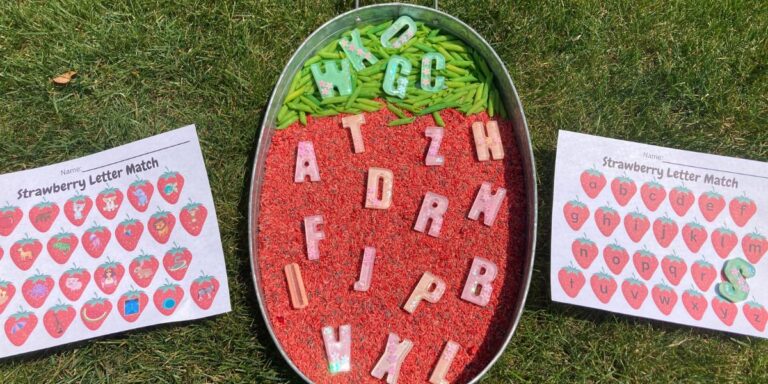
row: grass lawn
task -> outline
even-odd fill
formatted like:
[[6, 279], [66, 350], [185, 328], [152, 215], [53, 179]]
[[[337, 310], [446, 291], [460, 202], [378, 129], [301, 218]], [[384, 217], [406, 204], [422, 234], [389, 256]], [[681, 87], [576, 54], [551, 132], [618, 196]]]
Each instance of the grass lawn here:
[[[0, 172], [17, 171], [77, 157], [192, 123], [197, 123], [218, 212], [232, 292], [233, 313], [203, 321], [134, 332], [0, 362], [0, 382], [293, 382], [298, 381], [273, 346], [261, 319], [251, 283], [247, 244], [247, 192], [256, 135], [273, 86], [293, 50], [320, 24], [353, 7], [352, 2], [284, 1], [177, 1], [16, 0], [0, 2]], [[440, 8], [464, 20], [487, 38], [507, 64], [521, 96], [532, 134], [539, 175], [540, 208], [538, 252], [529, 301], [516, 336], [484, 382], [768, 382], [768, 343], [756, 339], [670, 325], [550, 303], [548, 286], [550, 207], [557, 129], [564, 129], [679, 148], [767, 161], [768, 155], [768, 11], [761, 1], [582, 1], [567, 5], [560, 1], [488, 2], [440, 1]], [[74, 68], [79, 76], [65, 88], [51, 85], [51, 77]]]

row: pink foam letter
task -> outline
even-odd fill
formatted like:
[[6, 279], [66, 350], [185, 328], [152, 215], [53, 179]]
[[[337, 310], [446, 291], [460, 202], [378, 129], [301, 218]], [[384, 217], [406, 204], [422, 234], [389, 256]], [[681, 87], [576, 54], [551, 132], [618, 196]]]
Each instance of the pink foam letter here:
[[496, 265], [492, 262], [486, 259], [479, 257], [474, 257], [461, 297], [461, 299], [480, 306], [484, 306], [488, 304], [493, 290], [491, 283], [496, 277], [498, 270]]
[[439, 150], [444, 134], [444, 129], [440, 127], [430, 127], [426, 129], [425, 134], [427, 137], [431, 138], [431, 142], [425, 159], [425, 164], [428, 166], [442, 166], [444, 163], [444, 157], [438, 154]]
[[428, 234], [434, 237], [438, 237], [443, 223], [443, 217], [447, 210], [449, 202], [447, 197], [431, 192], [427, 192], [425, 196], [418, 216], [414, 228], [416, 231], [425, 232], [428, 221], [431, 220], [431, 224]]
[[501, 207], [501, 205], [506, 194], [506, 188], [499, 188], [495, 194], [491, 194], [492, 183], [483, 182], [477, 194], [474, 202], [468, 215], [469, 219], [474, 220], [478, 220], [481, 212], [484, 215], [483, 222], [486, 226], [492, 226]]
[[487, 161], [491, 157], [495, 160], [499, 160], [504, 158], [504, 151], [497, 122], [495, 121], [488, 121], [484, 126], [482, 122], [474, 122], [472, 125], [473, 134], [478, 158], [479, 161]]
[[449, 340], [445, 346], [439, 359], [433, 371], [429, 381], [432, 384], [450, 384], [445, 378], [456, 355], [460, 348], [458, 343]]
[[336, 339], [334, 328], [330, 326], [326, 326], [322, 328], [322, 332], [328, 363], [328, 369], [331, 374], [342, 372], [349, 372], [351, 368], [351, 325], [343, 325], [339, 327], [339, 335]]
[[444, 281], [429, 272], [424, 272], [424, 273], [408, 299], [404, 304], [403, 309], [410, 313], [414, 312], [421, 301], [425, 300], [433, 304], [438, 302], [445, 292], [446, 286]]
[[367, 246], [364, 248], [364, 252], [362, 264], [359, 281], [355, 282], [354, 286], [354, 290], [363, 292], [368, 290], [371, 284], [373, 267], [374, 265], [376, 253], [376, 249], [372, 247]]
[[325, 233], [321, 230], [318, 227], [324, 223], [323, 216], [321, 215], [312, 215], [304, 218], [305, 235], [308, 259], [311, 260], [316, 260], [320, 258], [319, 245], [319, 241], [325, 239]]
[[298, 143], [297, 150], [294, 181], [297, 183], [303, 183], [308, 175], [312, 182], [320, 181], [320, 174], [313, 145], [311, 141], [302, 141]]
[[397, 383], [400, 369], [403, 362], [414, 345], [410, 340], [404, 339], [401, 343], [399, 336], [389, 332], [386, 349], [373, 369], [371, 375], [377, 379], [381, 379], [387, 374], [386, 383], [393, 384]]
[[[391, 205], [393, 193], [393, 174], [391, 170], [373, 167], [368, 169], [367, 189], [365, 203], [365, 208], [380, 209], [388, 209]], [[381, 188], [381, 195], [379, 198], [379, 191]]]
[[347, 116], [342, 119], [342, 124], [344, 128], [348, 128], [350, 130], [352, 137], [354, 153], [362, 153], [365, 149], [362, 135], [361, 130], [361, 125], [365, 123], [365, 119], [363, 114], [357, 114], [359, 115]]

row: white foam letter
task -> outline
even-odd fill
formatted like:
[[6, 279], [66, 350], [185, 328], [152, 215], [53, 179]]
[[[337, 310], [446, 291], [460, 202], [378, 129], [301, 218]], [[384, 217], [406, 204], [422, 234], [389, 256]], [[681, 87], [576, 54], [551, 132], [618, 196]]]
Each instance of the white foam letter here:
[[504, 152], [499, 131], [498, 125], [496, 121], [488, 121], [485, 125], [485, 129], [482, 122], [474, 122], [472, 125], [473, 134], [477, 152], [478, 160], [483, 161], [489, 160], [491, 156], [495, 160], [499, 160], [504, 158]]
[[480, 306], [484, 306], [488, 304], [493, 290], [491, 283], [496, 277], [498, 270], [496, 265], [492, 262], [486, 259], [479, 257], [474, 257], [461, 297], [461, 299]]
[[315, 153], [312, 142], [310, 141], [302, 141], [298, 143], [296, 159], [295, 174], [294, 182], [299, 183], [303, 183], [308, 175], [311, 182], [320, 181], [320, 175]]
[[333, 327], [327, 326], [322, 328], [322, 332], [328, 363], [328, 369], [331, 374], [342, 372], [349, 372], [351, 368], [351, 325], [343, 325], [339, 327], [339, 337], [336, 339]]
[[401, 343], [399, 336], [389, 332], [386, 349], [371, 372], [372, 376], [378, 379], [382, 379], [386, 373], [387, 377], [386, 382], [389, 384], [395, 384], [398, 378], [400, 369], [403, 362], [414, 345], [410, 340], [404, 339]]
[[435, 367], [429, 381], [432, 384], [450, 384], [445, 378], [454, 359], [460, 348], [458, 343], [449, 340], [445, 346], [439, 359], [435, 366]]
[[313, 216], [309, 216], [304, 218], [305, 235], [308, 259], [311, 260], [316, 260], [320, 258], [319, 247], [319, 241], [325, 239], [325, 233], [317, 227], [325, 222], [322, 215], [315, 215]]
[[362, 135], [361, 130], [361, 125], [365, 123], [365, 119], [363, 114], [359, 114], [357, 115], [347, 116], [342, 119], [342, 124], [344, 128], [348, 128], [350, 131], [352, 136], [354, 153], [362, 153], [365, 149]]
[[470, 211], [468, 217], [472, 220], [478, 220], [481, 212], [484, 217], [483, 221], [486, 226], [492, 226], [501, 207], [501, 205], [506, 194], [506, 189], [500, 187], [495, 194], [491, 194], [491, 183], [483, 182]]
[[416, 231], [425, 232], [428, 221], [431, 220], [431, 224], [428, 234], [434, 237], [438, 237], [443, 223], [443, 216], [447, 210], [449, 202], [447, 197], [437, 194], [428, 191], [425, 196], [418, 216], [414, 228]]
[[[367, 187], [365, 203], [365, 208], [380, 209], [388, 209], [391, 205], [393, 193], [393, 172], [387, 169], [371, 167], [368, 171]], [[382, 190], [381, 197], [379, 197], [379, 193], [380, 185]]]
[[402, 308], [410, 313], [413, 313], [418, 305], [423, 299], [433, 304], [438, 302], [444, 293], [446, 288], [445, 282], [441, 279], [428, 272], [424, 272], [420, 280], [414, 289], [412, 293]]
[[431, 138], [430, 146], [429, 146], [425, 160], [425, 164], [428, 166], [442, 166], [444, 163], [444, 157], [438, 154], [439, 150], [444, 134], [444, 129], [440, 127], [428, 127], [425, 132], [425, 136]]
[[367, 246], [364, 248], [364, 252], [359, 281], [355, 282], [354, 286], [354, 290], [363, 292], [368, 290], [371, 284], [373, 267], [374, 265], [376, 253], [376, 249], [372, 247]]

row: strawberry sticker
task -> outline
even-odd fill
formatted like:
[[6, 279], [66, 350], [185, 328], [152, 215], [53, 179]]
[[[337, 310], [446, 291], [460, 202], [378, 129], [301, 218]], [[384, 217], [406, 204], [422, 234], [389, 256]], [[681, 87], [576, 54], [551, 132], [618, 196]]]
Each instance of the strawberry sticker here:
[[174, 247], [167, 251], [163, 258], [163, 265], [168, 274], [175, 280], [179, 281], [183, 279], [192, 261], [192, 253], [185, 247], [181, 247], [174, 243]]
[[[203, 226], [208, 214], [207, 209], [200, 203], [190, 201], [188, 204], [183, 207], [179, 215], [179, 219], [182, 226], [187, 232], [193, 236], [197, 236], [201, 233]], [[583, 219], [585, 222], [589, 215], [588, 208], [586, 214]]]
[[583, 203], [577, 199], [576, 200], [572, 200], [566, 203], [563, 209], [564, 214], [566, 221], [570, 227], [574, 230], [579, 230], [586, 221], [590, 214], [587, 206]]
[[210, 308], [219, 289], [220, 283], [214, 276], [206, 275], [204, 272], [194, 280], [190, 287], [190, 294], [193, 300], [201, 309], [206, 310]]
[[65, 304], [59, 301], [59, 303], [48, 309], [43, 316], [43, 324], [45, 329], [52, 337], [57, 338], [61, 337], [66, 331], [74, 320], [76, 312], [72, 306], [73, 305]]
[[658, 244], [664, 248], [668, 247], [677, 235], [679, 230], [677, 223], [672, 219], [665, 214], [665, 216], [656, 219], [653, 224], [653, 232]]
[[30, 221], [37, 230], [44, 233], [50, 229], [58, 215], [60, 210], [57, 204], [45, 200], [35, 205], [30, 209], [29, 216]]
[[158, 260], [152, 255], [146, 254], [142, 251], [140, 255], [134, 258], [129, 265], [129, 272], [134, 281], [138, 285], [142, 288], [146, 288], [149, 286], [157, 271], [159, 266]]
[[627, 205], [634, 195], [636, 193], [637, 189], [635, 182], [631, 179], [625, 176], [619, 177], [613, 179], [611, 183], [611, 190], [618, 204], [623, 207]]
[[701, 320], [707, 308], [708, 304], [706, 299], [702, 293], [696, 290], [692, 289], [688, 289], [683, 293], [682, 297], [682, 301], [684, 306], [686, 310], [693, 319], [697, 320]]
[[589, 239], [585, 236], [574, 240], [571, 247], [572, 253], [578, 265], [585, 269], [589, 267], [597, 256], [598, 252], [598, 249], [595, 243]]
[[38, 319], [34, 313], [29, 311], [25, 311], [21, 306], [19, 312], [12, 315], [6, 320], [4, 328], [7, 338], [16, 346], [20, 346], [24, 344], [36, 326], [38, 321]]
[[52, 291], [54, 286], [54, 281], [49, 275], [45, 275], [38, 272], [26, 279], [21, 288], [22, 295], [32, 308], [40, 308]]
[[683, 226], [682, 233], [685, 244], [692, 253], [697, 253], [701, 248], [706, 241], [708, 236], [706, 229], [702, 225], [697, 222], [690, 222]]
[[558, 273], [558, 280], [563, 290], [569, 297], [574, 298], [578, 295], [585, 283], [585, 278], [583, 274], [579, 269], [572, 267], [562, 267]]
[[106, 227], [95, 224], [82, 235], [82, 240], [83, 246], [89, 255], [94, 258], [99, 258], [103, 253], [111, 237], [111, 232]]
[[108, 187], [98, 194], [96, 200], [96, 207], [106, 219], [111, 220], [115, 218], [118, 212], [124, 198], [123, 194], [118, 188]]
[[176, 219], [172, 213], [158, 209], [158, 211], [150, 217], [148, 224], [148, 230], [151, 235], [158, 243], [163, 244], [167, 242], [176, 223]]
[[62, 229], [62, 231], [50, 238], [47, 244], [47, 250], [52, 259], [59, 264], [64, 264], [68, 262], [79, 242], [75, 234], [67, 232]]
[[642, 281], [637, 279], [633, 277], [624, 280], [622, 284], [622, 293], [625, 299], [630, 306], [635, 309], [639, 309], [642, 305], [648, 294], [648, 289]]
[[0, 314], [2, 314], [11, 301], [15, 294], [16, 290], [15, 286], [9, 281], [0, 280]]
[[145, 212], [147, 209], [152, 196], [154, 192], [154, 187], [152, 183], [147, 180], [138, 179], [131, 183], [127, 191], [127, 197], [130, 204], [139, 212]]
[[590, 280], [590, 284], [592, 289], [596, 296], [602, 303], [607, 304], [617, 289], [617, 285], [614, 279], [610, 274], [602, 273], [593, 274]]
[[591, 168], [581, 173], [580, 177], [580, 181], [583, 188], [585, 192], [589, 197], [593, 199], [598, 196], [606, 184], [606, 179], [603, 174], [598, 169]]
[[684, 216], [693, 204], [695, 199], [694, 194], [687, 188], [683, 186], [677, 186], [670, 191], [669, 196], [669, 201], [672, 208], [675, 213], [680, 217]]
[[658, 261], [655, 255], [647, 249], [643, 248], [644, 249], [636, 251], [633, 255], [633, 264], [636, 270], [641, 277], [646, 281], [650, 280], [658, 266]]
[[712, 308], [718, 319], [720, 319], [725, 325], [730, 326], [732, 325], [734, 321], [738, 311], [738, 309], [736, 305], [719, 295], [716, 296], [711, 299]]
[[754, 328], [760, 332], [765, 331], [766, 326], [766, 322], [768, 319], [768, 312], [763, 305], [760, 304], [753, 300], [748, 302], [747, 302], [742, 306], [742, 310], [746, 319]]
[[662, 283], [655, 285], [652, 290], [652, 297], [654, 302], [659, 310], [665, 315], [669, 315], [672, 311], [677, 301], [677, 295], [672, 287], [662, 282]]
[[738, 239], [735, 232], [724, 226], [723, 226], [716, 229], [712, 232], [711, 241], [716, 253], [720, 258], [725, 259], [727, 258], [738, 242]]
[[617, 275], [621, 273], [629, 260], [629, 255], [625, 248], [624, 248], [615, 242], [608, 245], [603, 249], [603, 255], [605, 263], [611, 272]]
[[108, 299], [94, 295], [94, 297], [86, 302], [80, 310], [80, 316], [85, 326], [92, 331], [98, 330], [108, 316], [112, 309], [112, 304]]
[[101, 291], [108, 295], [114, 293], [122, 278], [124, 276], [125, 270], [121, 263], [109, 260], [106, 262], [98, 266], [94, 273], [94, 281]]
[[768, 250], [768, 241], [765, 236], [755, 231], [744, 236], [741, 243], [743, 252], [748, 261], [753, 264], [757, 264]]
[[643, 214], [638, 211], [627, 213], [624, 218], [624, 225], [627, 233], [631, 240], [637, 243], [642, 239], [650, 227], [650, 223], [647, 217]]
[[137, 246], [144, 229], [144, 225], [137, 219], [128, 218], [120, 222], [115, 231], [115, 236], [119, 244], [127, 251], [133, 251]]
[[79, 300], [79, 299], [91, 280], [91, 275], [86, 269], [77, 267], [75, 264], [73, 267], [65, 271], [59, 279], [59, 287], [61, 291], [67, 299], [73, 302]]
[[722, 211], [725, 207], [725, 201], [722, 195], [714, 191], [705, 192], [699, 197], [698, 204], [701, 212], [704, 218], [709, 222], [713, 222]]
[[153, 301], [159, 312], [166, 316], [171, 316], [183, 298], [184, 292], [182, 288], [177, 284], [168, 282], [156, 290], [153, 296]]
[[596, 224], [601, 233], [606, 237], [611, 235], [621, 221], [621, 219], [617, 211], [608, 206], [602, 206], [596, 210], [594, 216]]
[[684, 276], [687, 270], [687, 265], [683, 259], [673, 252], [673, 254], [664, 256], [661, 262], [661, 269], [666, 278], [674, 285], [677, 286], [680, 282]]
[[22, 210], [18, 207], [7, 204], [0, 208], [0, 235], [5, 236], [9, 236], [13, 231], [22, 219], [23, 215]]
[[731, 199], [729, 206], [729, 211], [734, 222], [737, 226], [741, 227], [745, 226], [755, 213], [757, 208], [753, 200], [744, 195]]
[[713, 265], [702, 258], [694, 262], [691, 268], [691, 275], [694, 282], [699, 289], [705, 292], [708, 291], [717, 276], [717, 272]]
[[654, 181], [650, 181], [643, 184], [640, 190], [641, 198], [646, 207], [651, 211], [656, 211], [660, 205], [666, 197], [666, 191], [662, 185]]
[[39, 240], [31, 238], [26, 235], [23, 239], [16, 241], [12, 246], [10, 250], [10, 256], [15, 265], [21, 270], [25, 271], [30, 269], [42, 251], [42, 244]]
[[128, 322], [133, 322], [137, 320], [147, 305], [148, 301], [148, 296], [143, 291], [133, 289], [121, 295], [118, 301], [117, 306], [119, 314]]
[[93, 205], [93, 201], [90, 197], [78, 194], [66, 200], [64, 207], [64, 214], [72, 224], [79, 227], [84, 223]]
[[178, 200], [184, 185], [184, 178], [180, 173], [173, 171], [166, 170], [166, 172], [161, 175], [158, 180], [158, 192], [168, 203], [175, 204]]

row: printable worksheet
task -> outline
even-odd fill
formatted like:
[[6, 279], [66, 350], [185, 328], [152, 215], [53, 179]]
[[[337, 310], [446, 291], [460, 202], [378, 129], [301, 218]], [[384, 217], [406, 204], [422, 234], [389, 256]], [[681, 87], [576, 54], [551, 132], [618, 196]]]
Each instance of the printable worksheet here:
[[178, 129], [102, 152], [66, 162], [0, 176], [0, 281], [0, 320], [4, 331], [0, 337], [0, 358], [122, 331], [163, 323], [201, 318], [230, 311], [229, 291], [217, 219], [203, 158], [194, 125]]
[[766, 338], [768, 294], [768, 258], [764, 257], [768, 247], [768, 196], [764, 192], [768, 187], [768, 163], [672, 149], [569, 132], [559, 131], [552, 220], [551, 259], [551, 290], [552, 300], [642, 317]]

